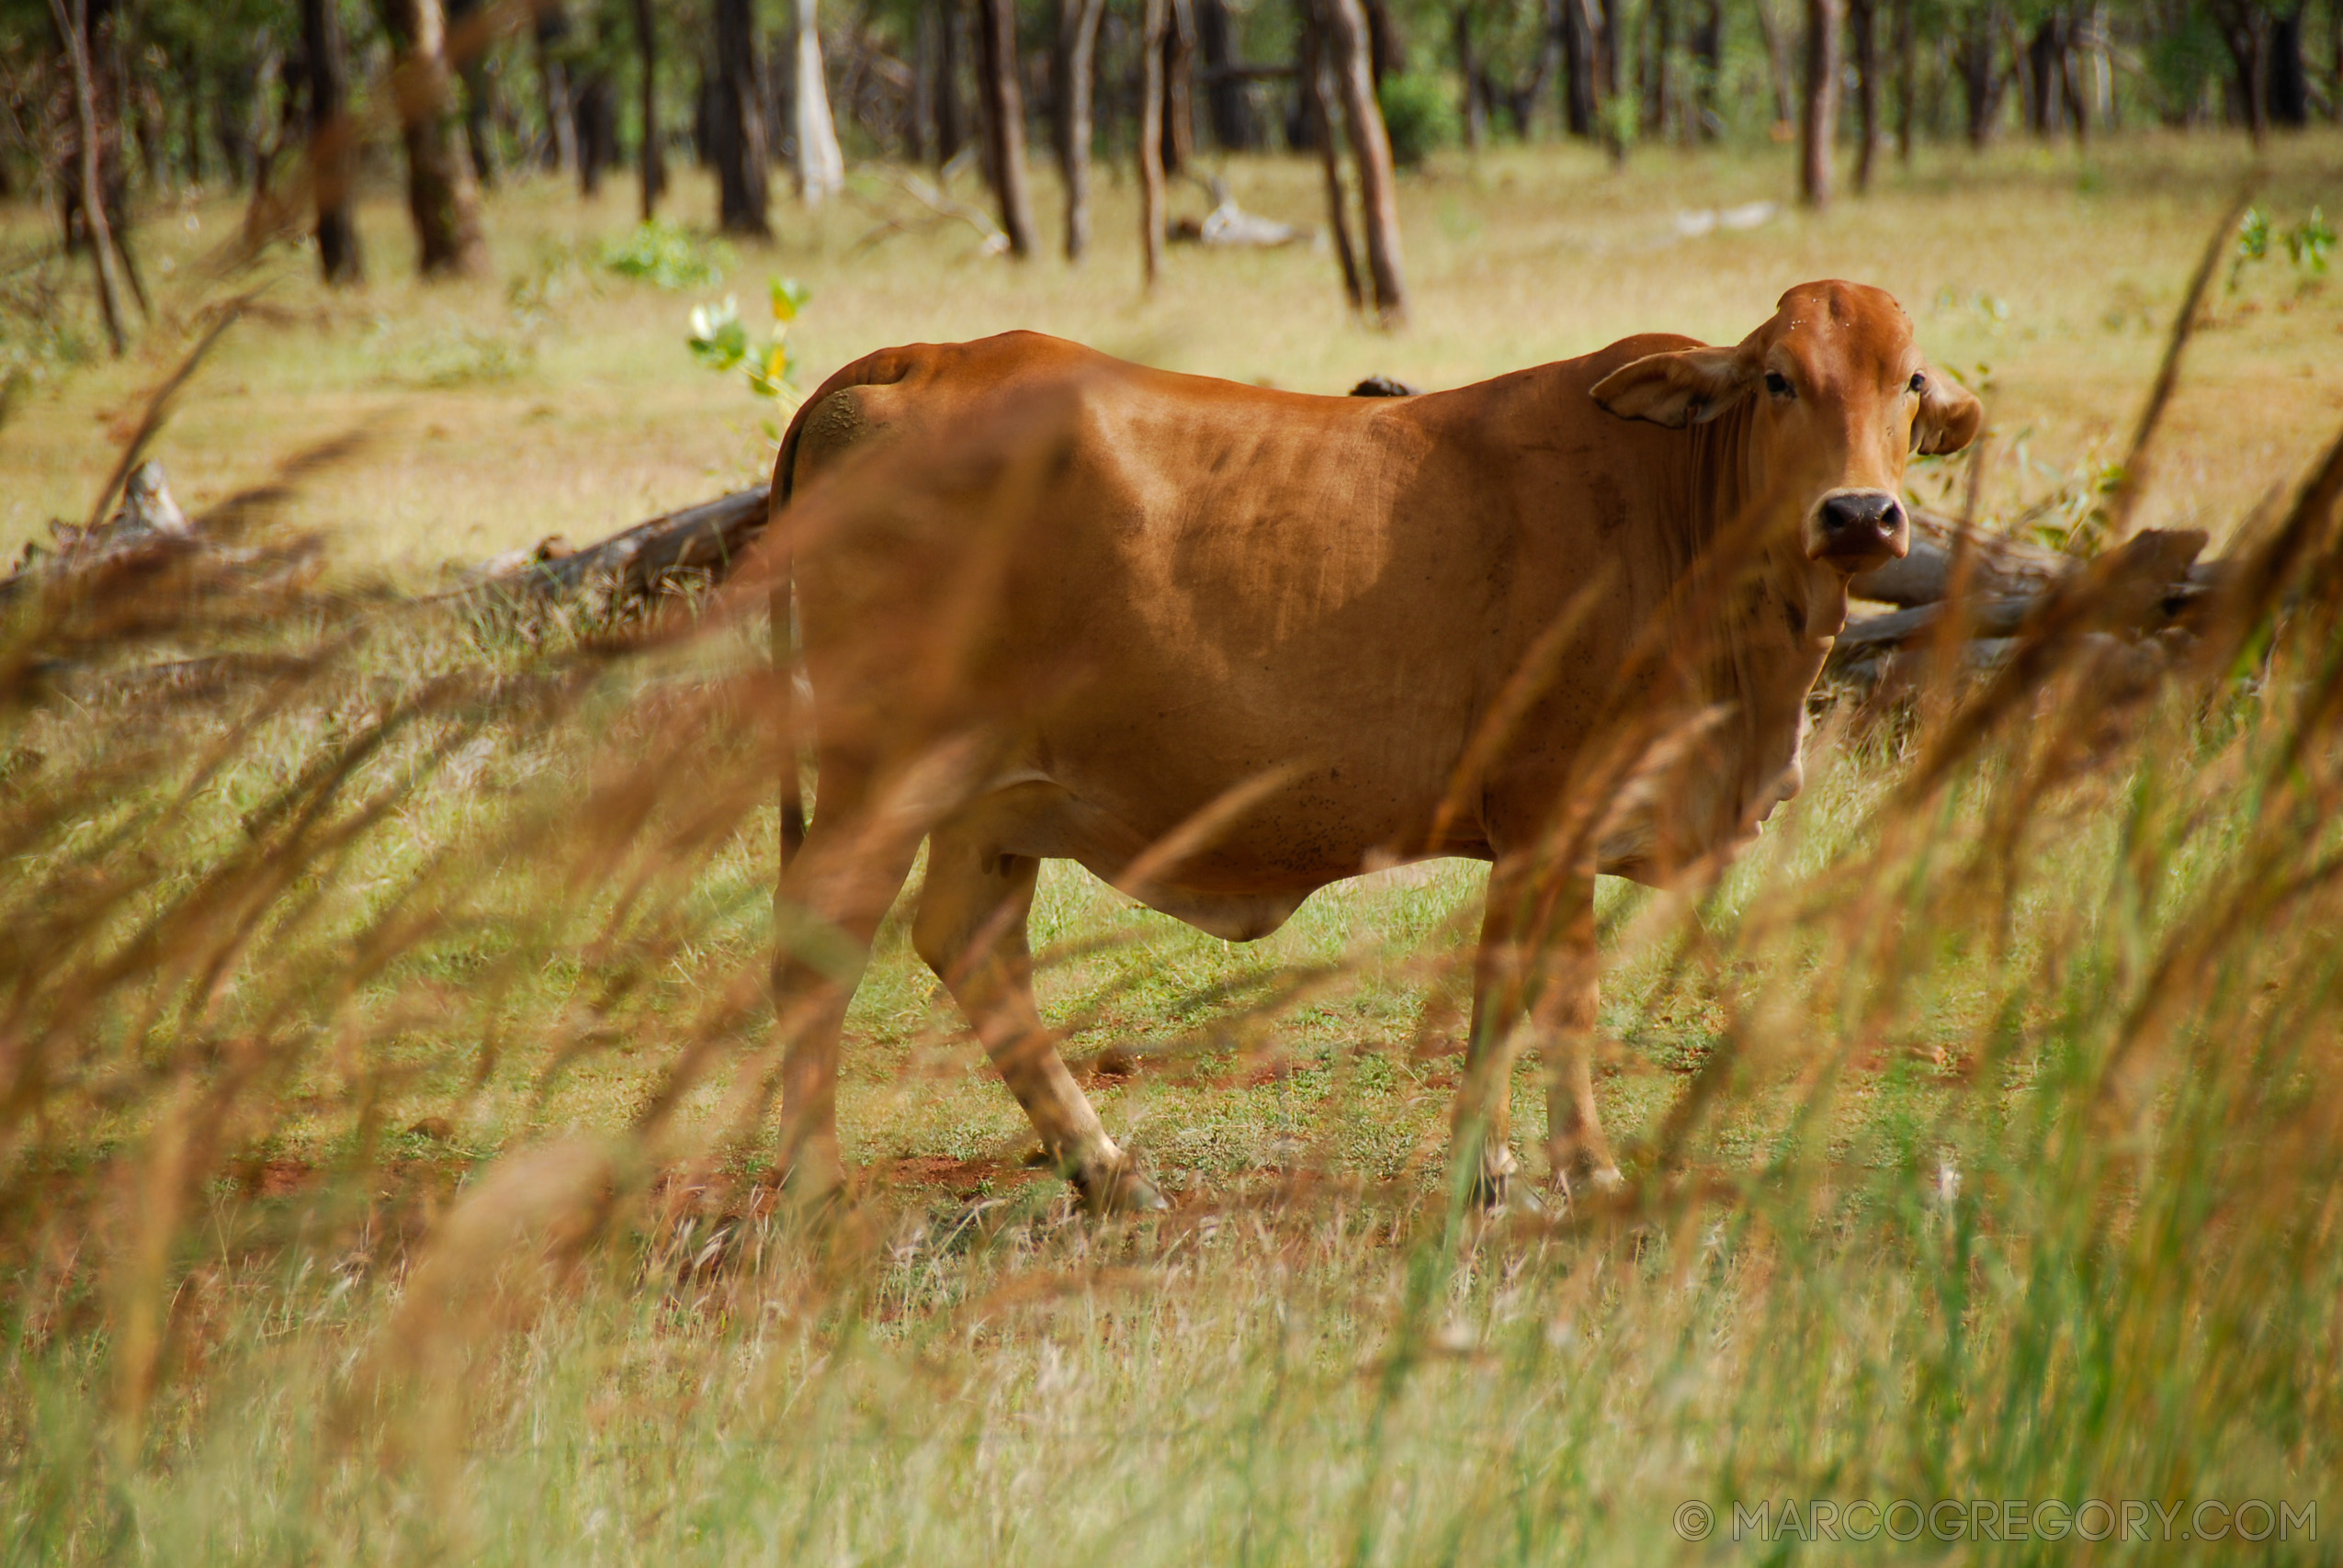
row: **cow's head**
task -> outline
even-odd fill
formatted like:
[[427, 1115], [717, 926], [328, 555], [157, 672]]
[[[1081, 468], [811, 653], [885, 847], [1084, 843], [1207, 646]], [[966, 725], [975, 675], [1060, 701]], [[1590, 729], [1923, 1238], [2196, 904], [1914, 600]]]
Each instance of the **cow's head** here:
[[1782, 296], [1775, 315], [1736, 346], [1690, 348], [1647, 355], [1615, 371], [1591, 389], [1594, 399], [1613, 414], [1682, 429], [1747, 407], [1749, 477], [1756, 492], [1775, 496], [1794, 509], [1806, 558], [1851, 576], [1907, 553], [1910, 530], [1899, 490], [1910, 453], [1947, 454], [1966, 446], [1981, 425], [1982, 409], [1971, 393], [1929, 366], [1914, 342], [1909, 321], [1892, 297], [1877, 288], [1836, 280], [1800, 285]]

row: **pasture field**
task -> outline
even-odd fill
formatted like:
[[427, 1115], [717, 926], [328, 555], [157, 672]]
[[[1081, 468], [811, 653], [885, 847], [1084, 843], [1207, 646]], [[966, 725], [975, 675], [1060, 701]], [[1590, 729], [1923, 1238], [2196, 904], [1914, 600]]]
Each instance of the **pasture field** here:
[[[362, 209], [372, 284], [329, 298], [293, 255], [189, 385], [155, 449], [183, 502], [238, 525], [249, 555], [129, 593], [0, 607], [0, 1562], [1116, 1563], [2334, 1561], [2343, 1506], [2343, 517], [2303, 485], [2343, 425], [2343, 284], [2273, 253], [2219, 278], [2153, 457], [2140, 524], [2203, 526], [2248, 566], [2195, 644], [2153, 678], [2088, 638], [2049, 646], [2025, 691], [1941, 682], [1887, 710], [1819, 703], [1806, 790], [1717, 887], [1670, 897], [1606, 885], [1602, 1100], [1628, 1189], [1480, 1216], [1453, 1200], [1443, 1159], [1479, 867], [1435, 862], [1326, 890], [1272, 939], [1223, 945], [1052, 866], [1034, 921], [1044, 1005], [1109, 1125], [1175, 1201], [1160, 1217], [1088, 1220], [1028, 1156], [1026, 1123], [891, 921], [850, 1017], [840, 1119], [861, 1190], [818, 1222], [791, 1213], [769, 1182], [774, 694], [755, 595], [679, 598], [645, 626], [416, 600], [469, 562], [557, 533], [575, 541], [763, 479], [772, 410], [685, 350], [689, 307], [803, 280], [801, 388], [872, 347], [1032, 325], [1172, 367], [1332, 391], [1372, 371], [1442, 387], [1658, 328], [1737, 338], [1792, 282], [1843, 275], [1896, 291], [1935, 359], [1984, 390], [1998, 434], [1978, 478], [1985, 518], [2051, 540], [2089, 536], [2200, 251], [2247, 172], [2242, 142], [2143, 137], [2073, 150], [1933, 153], [1832, 212], [1686, 237], [1676, 216], [1778, 197], [1787, 154], [1640, 155], [1629, 177], [1552, 148], [1446, 160], [1403, 183], [1414, 324], [1390, 336], [1346, 321], [1326, 255], [1180, 253], [1155, 299], [1136, 295], [1128, 189], [1107, 189], [1087, 266], [985, 259], [961, 226], [870, 240], [880, 212], [922, 212], [882, 181], [682, 290], [611, 273], [631, 199], [524, 185], [490, 200], [497, 284], [417, 286], [392, 201]], [[199, 304], [238, 286], [202, 270], [237, 210], [216, 201], [153, 218], [144, 254], [170, 321], [130, 364], [76, 363], [71, 321], [6, 342], [39, 374], [0, 430], [0, 548], [84, 513]], [[2343, 140], [2278, 142], [2254, 196], [2277, 229], [2343, 206]], [[1310, 219], [1316, 170], [1268, 160], [1228, 171], [1248, 209]], [[1517, 1069], [1515, 1141], [1539, 1174], [1543, 1096], [1533, 1061]], [[122, 678], [149, 664], [227, 656], [227, 677]], [[1917, 494], [1955, 507], [1968, 470], [1922, 463]], [[1849, 1508], [1914, 1503], [1865, 1540]], [[0, 209], [0, 244], [27, 241], [38, 216]]]

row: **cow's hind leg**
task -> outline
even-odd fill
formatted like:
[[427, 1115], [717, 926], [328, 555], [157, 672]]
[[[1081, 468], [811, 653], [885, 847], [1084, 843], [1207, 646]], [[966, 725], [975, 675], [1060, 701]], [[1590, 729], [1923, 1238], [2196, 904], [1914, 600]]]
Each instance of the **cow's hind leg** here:
[[1590, 886], [1571, 890], [1540, 959], [1540, 982], [1531, 1002], [1532, 1032], [1543, 1064], [1547, 1090], [1549, 1171], [1557, 1188], [1567, 1193], [1573, 1182], [1582, 1180], [1598, 1189], [1615, 1189], [1622, 1179], [1600, 1119], [1591, 1078], [1591, 1058], [1598, 1020], [1600, 967]]
[[1517, 1163], [1510, 1150], [1511, 1076], [1516, 1049], [1523, 988], [1511, 917], [1493, 877], [1475, 964], [1473, 1004], [1464, 1066], [1453, 1114], [1454, 1176], [1469, 1200], [1489, 1208], [1504, 1203]]
[[843, 1188], [845, 1175], [836, 1131], [835, 1091], [841, 1031], [878, 926], [907, 879], [919, 840], [909, 824], [873, 822], [865, 811], [867, 780], [842, 764], [824, 767], [819, 807], [802, 846], [784, 874], [776, 898], [777, 940], [773, 973], [776, 1028], [783, 1048], [780, 1168], [791, 1193], [802, 1201], [819, 1201]]
[[1033, 995], [1026, 924], [1040, 864], [1035, 858], [1003, 853], [979, 833], [946, 824], [931, 838], [927, 875], [913, 924], [914, 945], [970, 1021], [990, 1057], [1033, 1122], [1049, 1159], [1076, 1184], [1092, 1211], [1156, 1209], [1166, 1206], [1104, 1130], [1093, 1107], [1072, 1079], [1039, 1012]]

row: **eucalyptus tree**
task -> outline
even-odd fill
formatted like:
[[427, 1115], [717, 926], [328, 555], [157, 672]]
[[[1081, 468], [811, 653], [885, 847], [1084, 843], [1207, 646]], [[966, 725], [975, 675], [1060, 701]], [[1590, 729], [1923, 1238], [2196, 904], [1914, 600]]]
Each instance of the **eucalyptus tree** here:
[[425, 277], [484, 276], [491, 267], [481, 224], [477, 187], [468, 147], [457, 126], [447, 50], [447, 28], [441, 0], [383, 0], [383, 21], [397, 54], [390, 88], [402, 125], [408, 168], [409, 208], [418, 241], [419, 270]]

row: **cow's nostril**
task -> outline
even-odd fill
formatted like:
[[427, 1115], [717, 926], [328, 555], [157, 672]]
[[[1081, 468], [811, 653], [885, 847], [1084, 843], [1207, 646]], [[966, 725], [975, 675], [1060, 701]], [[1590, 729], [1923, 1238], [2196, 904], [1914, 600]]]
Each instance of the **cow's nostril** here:
[[1854, 529], [1891, 535], [1905, 522], [1902, 505], [1895, 497], [1877, 492], [1832, 495], [1822, 506], [1822, 522], [1827, 532], [1836, 536]]
[[1847, 491], [1827, 497], [1818, 509], [1821, 553], [1839, 558], [1872, 558], [1898, 554], [1897, 538], [1907, 519], [1900, 500], [1886, 491]]

